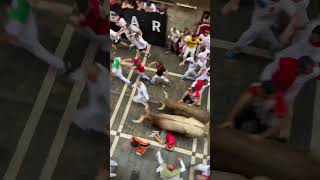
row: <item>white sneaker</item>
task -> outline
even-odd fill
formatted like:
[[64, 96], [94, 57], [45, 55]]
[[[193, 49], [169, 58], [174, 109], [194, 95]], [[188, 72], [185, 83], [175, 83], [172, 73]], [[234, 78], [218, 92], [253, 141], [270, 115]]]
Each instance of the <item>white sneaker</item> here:
[[110, 177], [115, 177], [118, 176], [114, 173], [110, 173]]

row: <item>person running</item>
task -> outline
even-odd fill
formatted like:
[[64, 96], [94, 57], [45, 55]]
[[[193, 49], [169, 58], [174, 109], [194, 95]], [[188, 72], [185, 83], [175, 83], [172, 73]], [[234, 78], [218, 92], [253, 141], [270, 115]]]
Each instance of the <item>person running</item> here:
[[[295, 6], [292, 4], [282, 0], [255, 0], [255, 5], [251, 21], [251, 24], [247, 31], [243, 33], [232, 49], [228, 50], [225, 56], [227, 59], [231, 59], [235, 57], [242, 49], [246, 47], [254, 41], [259, 38], [268, 41], [271, 45], [269, 49], [273, 51], [277, 49], [281, 49], [284, 45], [278, 41], [270, 27], [275, 23], [275, 22], [278, 17], [281, 10], [285, 11], [290, 17], [290, 21], [286, 28], [283, 32], [287, 31], [296, 25], [297, 21], [297, 16], [295, 10]], [[238, 10], [238, 5], [241, 0], [230, 0], [224, 7], [222, 11], [225, 16], [232, 11]]]
[[[191, 75], [196, 78], [198, 76], [196, 72], [196, 70], [197, 70], [199, 66], [198, 57], [196, 56], [194, 57], [189, 57], [185, 60], [189, 63], [188, 69], [181, 78], [182, 80]], [[185, 64], [185, 61], [184, 61], [180, 63], [180, 65]]]
[[146, 41], [145, 41], [139, 33], [133, 33], [133, 39], [134, 37], [133, 42], [134, 46], [137, 48], [136, 53], [137, 51], [137, 56], [140, 57], [140, 53], [142, 52], [146, 53], [147, 57], [149, 58], [151, 56], [150, 51], [151, 45]]
[[[210, 35], [209, 30], [205, 30], [204, 33], [200, 34], [199, 36], [200, 42], [201, 40], [200, 46], [204, 46], [206, 49], [210, 51]], [[200, 50], [199, 47], [197, 51], [199, 51], [195, 54], [199, 55], [198, 54]]]
[[4, 13], [6, 18], [4, 27], [1, 27], [0, 32], [0, 40], [4, 41], [14, 46], [19, 47], [25, 49], [34, 55], [48, 64], [54, 67], [58, 70], [58, 73], [66, 73], [67, 69], [63, 60], [55, 56], [42, 46], [38, 38], [38, 30], [36, 24], [36, 20], [32, 11], [31, 6], [27, 0], [6, 0], [0, 2], [0, 11]]
[[[109, 48], [110, 41], [109, 37], [109, 33], [110, 33], [113, 33], [109, 31], [109, 22], [108, 18], [104, 13], [103, 6], [100, 0], [89, 0], [88, 3], [89, 11], [87, 15], [82, 14], [81, 13], [79, 17], [72, 16], [70, 19], [71, 24], [76, 27], [81, 28], [79, 29], [78, 29], [80, 33], [91, 40], [98, 42], [100, 45], [100, 49], [104, 51], [104, 52], [108, 52]], [[111, 37], [115, 36], [115, 40], [119, 39], [116, 35], [112, 34], [113, 35], [110, 34], [110, 38]]]
[[118, 27], [120, 27], [120, 29], [116, 32], [116, 36], [120, 38], [119, 35], [120, 37], [121, 33], [127, 31], [127, 23], [124, 18], [118, 15], [115, 17], [115, 22]]
[[286, 99], [290, 105], [293, 103], [295, 98], [303, 86], [306, 82], [317, 77], [320, 73], [320, 69], [316, 65], [312, 58], [308, 56], [303, 56], [298, 59], [287, 57], [282, 58], [266, 66], [261, 75], [260, 79], [263, 81], [273, 81], [275, 84], [278, 91], [285, 93]]
[[165, 53], [170, 53], [170, 52], [172, 48], [173, 47], [175, 55], [177, 52], [177, 43], [180, 37], [180, 33], [179, 30], [175, 27], [174, 27], [170, 29], [170, 35], [168, 37], [168, 51]]
[[193, 34], [190, 38], [186, 39], [186, 48], [183, 55], [183, 59], [186, 59], [190, 54], [190, 57], [194, 57], [196, 51], [196, 47], [197, 48], [199, 44], [200, 46], [200, 41], [198, 37], [196, 36], [198, 35]]
[[320, 14], [317, 18], [313, 20], [308, 24], [304, 30], [304, 34], [302, 36], [301, 35], [299, 40], [290, 46], [283, 50], [279, 52], [275, 55], [275, 59], [276, 61], [284, 57], [291, 57], [297, 59], [298, 59], [303, 56], [308, 56], [312, 58], [315, 62], [319, 63], [320, 61]]
[[107, 71], [100, 65], [95, 63], [90, 65], [89, 64], [87, 75], [88, 80], [87, 81], [89, 99], [88, 104], [85, 108], [83, 108], [76, 112], [73, 122], [79, 127], [84, 130], [92, 130], [104, 134], [107, 126], [107, 117], [108, 113], [107, 106], [107, 93], [106, 88], [107, 90], [108, 76]]
[[121, 66], [121, 58], [119, 57], [115, 57], [112, 65], [112, 75], [119, 78], [127, 84], [130, 85], [131, 83], [128, 79], [123, 76]]
[[158, 61], [156, 61], [151, 63], [147, 66], [150, 67], [154, 64], [156, 64], [156, 75], [153, 76], [151, 80], [150, 79], [151, 84], [156, 84], [154, 83], [158, 80], [161, 80], [167, 83], [168, 84], [170, 83], [169, 79], [164, 75], [168, 74], [168, 72], [166, 68], [165, 67], [162, 62]]
[[141, 75], [142, 78], [148, 80], [149, 82], [150, 78], [151, 77], [149, 77], [145, 74], [145, 70], [144, 66], [139, 58], [131, 58], [127, 59], [124, 59], [123, 62], [131, 62], [132, 64], [132, 68], [134, 71], [136, 73], [140, 75]]
[[136, 96], [133, 97], [133, 101], [136, 103], [140, 103], [142, 104], [147, 103], [147, 102], [149, 99], [149, 97], [146, 86], [145, 85], [143, 82], [140, 81], [138, 82], [134, 85], [132, 86], [134, 87], [136, 86], [138, 91]]
[[257, 127], [253, 133], [255, 134], [249, 136], [256, 140], [260, 140], [265, 138], [276, 137], [278, 136], [281, 130], [285, 128], [287, 118], [288, 114], [288, 106], [283, 93], [276, 90], [274, 83], [270, 81], [264, 81], [260, 83], [255, 83], [251, 84], [247, 91], [241, 96], [229, 115], [227, 121], [220, 126], [226, 128], [231, 128], [242, 129], [245, 122], [255, 122]]
[[146, 140], [144, 140], [140, 138], [133, 136], [130, 141], [131, 141], [130, 144], [135, 150], [135, 153], [140, 156], [145, 154], [146, 150], [150, 147], [150, 143]]
[[161, 179], [166, 180], [181, 179], [180, 177], [182, 173], [186, 171], [185, 165], [182, 159], [182, 158], [179, 157], [178, 159], [180, 163], [181, 167], [182, 168], [176, 169], [175, 169], [173, 165], [165, 163], [161, 156], [161, 152], [159, 150], [156, 154], [157, 159], [160, 166], [156, 169], [156, 172], [160, 174]]
[[201, 94], [203, 87], [207, 85], [208, 83], [208, 81], [206, 80], [197, 80], [191, 85], [183, 95], [179, 102], [182, 102], [190, 105], [191, 106], [198, 106], [200, 102], [201, 98]]

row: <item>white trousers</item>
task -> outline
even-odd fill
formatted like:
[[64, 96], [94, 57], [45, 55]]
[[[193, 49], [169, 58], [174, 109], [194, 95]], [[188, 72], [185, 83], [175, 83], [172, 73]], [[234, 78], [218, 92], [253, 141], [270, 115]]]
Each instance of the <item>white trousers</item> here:
[[149, 77], [144, 73], [138, 71], [134, 71], [138, 74], [142, 76], [140, 77], [147, 80], [150, 80], [150, 77]]
[[143, 104], [147, 102], [147, 99], [143, 96], [139, 94], [133, 97], [133, 101], [136, 103], [140, 103]]
[[187, 58], [188, 54], [190, 54], [190, 57], [194, 57], [196, 50], [196, 48], [190, 49], [192, 48], [186, 47], [185, 52], [184, 50], [183, 58]]
[[112, 67], [112, 71], [116, 76], [117, 77], [121, 79], [121, 80], [128, 84], [130, 84], [130, 81], [126, 78], [123, 76], [121, 66], [119, 69], [113, 68]]
[[38, 32], [35, 19], [33, 14], [30, 14], [30, 15], [26, 24], [23, 24], [19, 22], [15, 21], [11, 21], [7, 24], [5, 28], [6, 32], [17, 37], [18, 41], [12, 45], [23, 48], [27, 50], [34, 55], [48, 64], [58, 69], [59, 71], [64, 72], [65, 68], [63, 60], [55, 56], [46, 49], [41, 45], [38, 39]]
[[162, 80], [166, 82], [167, 83], [171, 82], [164, 76], [162, 76], [154, 75], [151, 80], [152, 85], [153, 84], [157, 81], [155, 80]]
[[191, 75], [195, 77], [197, 77], [197, 72], [196, 74], [195, 69], [191, 69], [189, 68], [182, 77], [183, 78], [187, 77], [187, 76]]
[[240, 50], [246, 47], [253, 42], [259, 38], [268, 42], [271, 43], [272, 47], [276, 48], [280, 48], [283, 46], [282, 45], [277, 39], [270, 28], [270, 25], [266, 23], [267, 24], [261, 23], [257, 23], [253, 22], [249, 28], [249, 29], [244, 32], [236, 43], [234, 48]]

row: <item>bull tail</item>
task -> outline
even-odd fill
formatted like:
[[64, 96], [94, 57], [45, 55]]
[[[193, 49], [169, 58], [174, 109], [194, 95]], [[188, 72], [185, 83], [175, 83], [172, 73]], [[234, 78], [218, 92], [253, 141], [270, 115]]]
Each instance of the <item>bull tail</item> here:
[[144, 114], [140, 116], [138, 120], [132, 120], [133, 122], [138, 123], [142, 123], [146, 117], [147, 116], [145, 115], [150, 113], [149, 106], [147, 103], [144, 103], [145, 109], [145, 113]]
[[[162, 106], [157, 109], [160, 110], [161, 110], [161, 111], [165, 109], [166, 106], [163, 102], [162, 100], [160, 103], [161, 105]], [[165, 99], [168, 99], [168, 93], [167, 92], [163, 90], [163, 91], [165, 95]]]
[[204, 131], [205, 136], [207, 137], [211, 134], [209, 134], [210, 126], [210, 122], [209, 122], [205, 124]]
[[164, 94], [165, 94], [165, 98], [168, 99], [168, 93], [167, 92], [163, 90]]

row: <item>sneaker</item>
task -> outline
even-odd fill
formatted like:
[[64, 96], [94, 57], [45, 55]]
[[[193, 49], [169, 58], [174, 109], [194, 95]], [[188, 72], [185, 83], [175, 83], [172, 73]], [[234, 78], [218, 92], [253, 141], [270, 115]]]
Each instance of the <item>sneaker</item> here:
[[110, 177], [115, 177], [118, 176], [114, 173], [110, 173]]
[[238, 53], [235, 49], [231, 49], [227, 51], [225, 55], [225, 58], [228, 59], [233, 59]]

